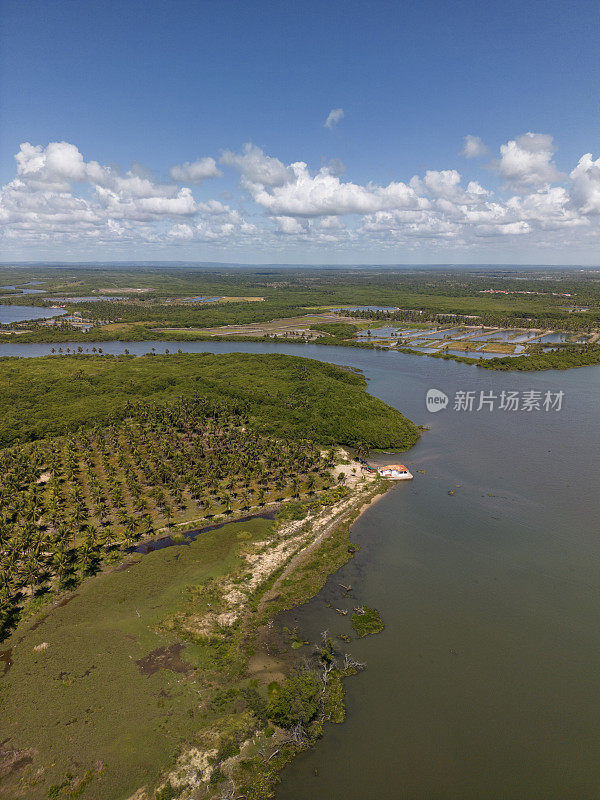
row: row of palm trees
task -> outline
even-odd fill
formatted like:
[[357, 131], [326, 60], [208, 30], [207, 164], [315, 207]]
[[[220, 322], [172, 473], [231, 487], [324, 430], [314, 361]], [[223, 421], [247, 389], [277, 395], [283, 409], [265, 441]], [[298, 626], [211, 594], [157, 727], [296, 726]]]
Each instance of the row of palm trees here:
[[[102, 355], [103, 351], [102, 347], [98, 347], [94, 346], [90, 349], [91, 348], [86, 347], [85, 349], [81, 346], [71, 348], [67, 346], [63, 349], [62, 345], [57, 348], [53, 347], [52, 346], [51, 351], [52, 355], [57, 353], [62, 355], [63, 353], [68, 354], [89, 354], [90, 350], [94, 354], [98, 354]], [[129, 354], [129, 350], [125, 349], [125, 354]]]
[[106, 556], [177, 522], [246, 510], [290, 497], [310, 496], [331, 485], [332, 453], [324, 458], [310, 441], [279, 440], [256, 434], [243, 407], [222, 406], [202, 399], [186, 399], [162, 405], [137, 404], [129, 407], [125, 417], [105, 426], [83, 428], [71, 435], [0, 450], [0, 635], [14, 624], [20, 607], [36, 594], [67, 589], [98, 570]]

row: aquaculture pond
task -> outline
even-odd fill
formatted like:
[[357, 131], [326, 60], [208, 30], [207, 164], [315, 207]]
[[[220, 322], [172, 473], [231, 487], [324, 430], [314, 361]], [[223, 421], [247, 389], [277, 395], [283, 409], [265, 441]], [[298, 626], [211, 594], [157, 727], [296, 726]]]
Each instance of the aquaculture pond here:
[[487, 341], [510, 342], [515, 342], [514, 331], [493, 331], [488, 333], [471, 335], [474, 341]]
[[438, 329], [435, 328], [431, 329], [420, 330], [418, 329], [411, 332], [406, 332], [406, 338], [412, 338], [410, 337], [419, 338], [431, 338], [432, 334], [436, 334]]
[[453, 329], [444, 329], [438, 330], [431, 334], [430, 334], [428, 338], [433, 339], [442, 339], [451, 338], [460, 332], [460, 329], [455, 328]]
[[555, 333], [546, 334], [540, 337], [536, 341], [542, 343], [563, 343], [569, 341], [569, 334], [565, 333], [557, 332], [553, 332]]
[[376, 337], [383, 338], [388, 338], [397, 336], [400, 333], [396, 327], [385, 326], [387, 327], [375, 327], [368, 329], [362, 330], [357, 333], [358, 338], [367, 338], [367, 339]]
[[530, 340], [538, 335], [540, 335], [540, 331], [530, 330], [524, 330], [511, 337], [510, 342], [521, 342]]
[[217, 302], [223, 298], [219, 296], [207, 297], [209, 296], [197, 296], [193, 297], [182, 298], [187, 302]]

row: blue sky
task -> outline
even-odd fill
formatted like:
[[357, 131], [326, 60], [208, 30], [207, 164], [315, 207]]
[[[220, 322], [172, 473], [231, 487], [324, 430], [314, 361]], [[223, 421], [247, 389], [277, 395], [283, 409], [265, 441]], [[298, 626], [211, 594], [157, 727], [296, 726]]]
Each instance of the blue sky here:
[[[4, 259], [175, 259], [354, 263], [439, 262], [598, 263], [600, 200], [598, 2], [438, 2], [231, 2], [51, 0], [20, 2], [2, 1], [0, 179], [5, 186], [0, 203]], [[467, 134], [473, 137], [469, 158], [460, 154]], [[341, 108], [337, 122], [324, 126], [329, 113]], [[199, 163], [195, 168], [171, 173], [173, 166]]]

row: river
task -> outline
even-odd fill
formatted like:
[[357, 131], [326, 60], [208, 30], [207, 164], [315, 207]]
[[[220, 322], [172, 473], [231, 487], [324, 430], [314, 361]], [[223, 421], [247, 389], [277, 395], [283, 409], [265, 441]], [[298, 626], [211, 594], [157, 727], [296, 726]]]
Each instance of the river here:
[[[290, 615], [303, 634], [313, 641], [324, 627], [336, 634], [347, 621], [326, 605], [366, 603], [379, 609], [387, 626], [383, 633], [342, 647], [369, 665], [366, 671], [346, 681], [348, 716], [344, 725], [330, 726], [317, 746], [300, 756], [284, 771], [276, 800], [593, 800], [600, 793], [600, 670], [598, 569], [600, 565], [598, 467], [600, 367], [532, 373], [491, 372], [466, 365], [391, 352], [306, 345], [216, 342], [165, 344], [189, 352], [285, 352], [360, 368], [369, 380], [369, 391], [431, 429], [402, 459], [416, 476], [413, 482], [397, 485], [364, 513], [353, 528], [353, 540], [362, 546], [356, 558], [335, 575], [315, 599]], [[561, 410], [501, 411], [497, 406], [501, 391], [564, 392]], [[476, 409], [480, 391], [496, 395], [494, 410], [453, 411], [454, 396], [458, 391], [475, 391]], [[164, 351], [165, 343], [101, 343], [104, 352]], [[50, 345], [0, 344], [0, 355], [39, 355], [49, 352]], [[425, 409], [425, 393], [434, 387], [450, 396], [448, 408], [432, 414]], [[341, 598], [338, 582], [353, 585], [354, 602]], [[381, 456], [388, 463], [399, 457]]]

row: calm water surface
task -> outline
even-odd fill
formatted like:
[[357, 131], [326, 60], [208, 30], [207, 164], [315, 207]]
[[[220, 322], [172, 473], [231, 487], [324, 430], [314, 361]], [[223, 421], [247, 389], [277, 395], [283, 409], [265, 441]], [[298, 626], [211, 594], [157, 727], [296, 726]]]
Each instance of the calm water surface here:
[[[600, 796], [600, 669], [598, 572], [600, 564], [598, 467], [600, 367], [532, 374], [491, 372], [450, 362], [386, 352], [275, 344], [217, 343], [167, 343], [171, 350], [223, 352], [286, 352], [361, 368], [369, 380], [369, 391], [405, 412], [413, 421], [431, 426], [418, 445], [402, 458], [416, 476], [413, 482], [396, 486], [362, 516], [353, 528], [353, 537], [362, 547], [356, 558], [339, 572], [316, 598], [290, 616], [311, 641], [325, 628], [335, 635], [349, 623], [326, 605], [350, 606], [358, 602], [378, 607], [387, 625], [383, 634], [342, 646], [369, 665], [365, 672], [347, 681], [348, 718], [343, 725], [329, 726], [323, 739], [285, 770], [277, 800], [591, 800]], [[561, 412], [453, 412], [452, 399], [456, 391], [565, 391]], [[425, 392], [434, 386], [450, 395], [450, 407], [434, 415], [425, 411]], [[49, 351], [49, 345], [3, 344], [0, 355], [39, 355]], [[148, 352], [153, 343], [102, 343], [103, 352]], [[354, 600], [343, 600], [338, 583], [352, 584]]]
[[67, 312], [60, 309], [54, 309], [42, 307], [14, 305], [0, 305], [0, 324], [6, 324], [16, 322], [39, 319], [49, 318], [62, 315]]
[[3, 289], [14, 291], [18, 290], [21, 294], [25, 295], [30, 294], [42, 294], [45, 292], [43, 290], [27, 288], [27, 287], [35, 285], [41, 285], [44, 283], [40, 281], [30, 281], [24, 284], [14, 285], [8, 285], [0, 286], [0, 294]]

